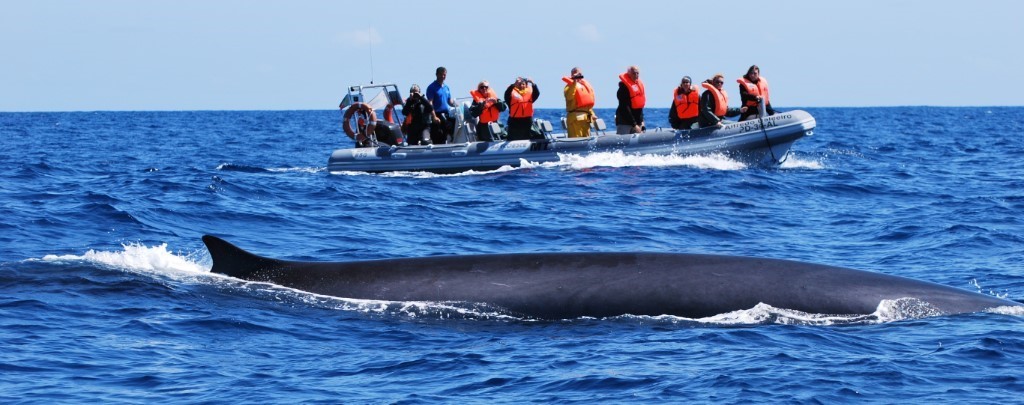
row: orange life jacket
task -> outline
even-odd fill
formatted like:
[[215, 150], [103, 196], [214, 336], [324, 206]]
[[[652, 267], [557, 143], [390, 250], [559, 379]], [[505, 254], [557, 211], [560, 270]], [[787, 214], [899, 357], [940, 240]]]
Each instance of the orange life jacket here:
[[687, 119], [697, 117], [698, 115], [699, 93], [697, 87], [691, 85], [689, 94], [685, 94], [681, 92], [679, 87], [676, 88], [673, 95], [677, 116], [682, 119]]
[[716, 106], [714, 114], [719, 117], [724, 117], [728, 109], [728, 97], [726, 91], [717, 89], [714, 85], [703, 81], [702, 87], [711, 92], [715, 100]]
[[620, 80], [625, 84], [630, 95], [631, 107], [633, 109], [640, 109], [644, 108], [646, 101], [644, 83], [638, 78], [635, 83], [626, 72], [619, 75]]
[[577, 111], [589, 109], [595, 105], [595, 98], [593, 89], [587, 80], [584, 79], [574, 80], [568, 77], [562, 77], [562, 80], [569, 85], [575, 86], [575, 103]]
[[484, 107], [479, 118], [480, 123], [488, 123], [497, 121], [499, 117], [500, 112], [496, 106], [494, 101], [497, 97], [496, 93], [491, 89], [487, 89], [486, 94], [481, 94], [478, 89], [470, 91], [470, 93], [473, 98], [474, 102], [484, 102]]
[[521, 91], [517, 88], [513, 88], [511, 95], [509, 117], [514, 118], [529, 118], [533, 116], [533, 108], [532, 85], [528, 85], [525, 89]]
[[[766, 78], [762, 76], [756, 84], [750, 81], [745, 76], [737, 79], [737, 82], [744, 86], [749, 94], [756, 97], [758, 96], [762, 97], [766, 105], [769, 104], [769, 95], [768, 82]], [[756, 99], [752, 100], [748, 100], [745, 104], [749, 107], [757, 107]]]

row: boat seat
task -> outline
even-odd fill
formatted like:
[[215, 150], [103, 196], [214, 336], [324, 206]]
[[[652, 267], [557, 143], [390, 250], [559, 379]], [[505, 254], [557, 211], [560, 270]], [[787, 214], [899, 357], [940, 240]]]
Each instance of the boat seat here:
[[451, 138], [451, 143], [459, 144], [464, 143], [472, 142], [477, 140], [477, 135], [475, 129], [475, 125], [463, 125], [456, 128], [455, 132]]
[[553, 127], [550, 121], [545, 120], [541, 119], [535, 119], [535, 123], [540, 132], [547, 134], [553, 132]]
[[542, 136], [546, 139], [553, 139], [556, 137], [553, 133], [553, 126], [551, 122], [547, 120], [539, 119], [534, 119], [533, 132], [534, 132]]
[[487, 125], [489, 131], [490, 137], [492, 141], [499, 141], [504, 138], [504, 130], [498, 122], [492, 122]]
[[607, 127], [603, 119], [599, 118], [595, 119], [592, 124], [592, 129], [593, 129], [604, 134], [604, 133], [607, 128]]

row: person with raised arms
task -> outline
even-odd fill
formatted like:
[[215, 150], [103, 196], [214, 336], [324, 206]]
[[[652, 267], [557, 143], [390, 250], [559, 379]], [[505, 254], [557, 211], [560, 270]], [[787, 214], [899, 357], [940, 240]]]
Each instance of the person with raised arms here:
[[414, 83], [410, 89], [410, 94], [404, 103], [403, 112], [408, 118], [408, 123], [405, 129], [407, 136], [407, 141], [409, 145], [423, 145], [431, 143], [430, 126], [439, 120], [430, 103], [420, 92], [420, 87]]
[[566, 122], [567, 136], [571, 138], [590, 136], [591, 123], [597, 120], [593, 110], [595, 103], [595, 97], [593, 87], [584, 77], [579, 67], [573, 67], [569, 76], [561, 78], [566, 84], [563, 90], [566, 104]]
[[539, 88], [531, 79], [523, 77], [518, 77], [515, 82], [508, 87], [504, 93], [505, 101], [509, 107], [509, 117], [507, 123], [508, 140], [525, 140], [533, 138], [532, 127], [532, 123], [534, 111], [533, 105], [539, 96]]

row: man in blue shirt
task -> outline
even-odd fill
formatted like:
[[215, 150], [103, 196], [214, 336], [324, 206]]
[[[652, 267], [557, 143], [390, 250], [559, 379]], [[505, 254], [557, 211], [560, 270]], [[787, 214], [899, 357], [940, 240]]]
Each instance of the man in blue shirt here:
[[454, 134], [454, 129], [455, 121], [450, 118], [450, 108], [456, 105], [451, 96], [450, 88], [444, 84], [447, 73], [446, 67], [438, 67], [435, 73], [437, 79], [428, 86], [426, 92], [426, 97], [431, 103], [440, 122], [434, 125], [431, 132], [432, 143], [441, 144], [446, 143], [447, 139]]

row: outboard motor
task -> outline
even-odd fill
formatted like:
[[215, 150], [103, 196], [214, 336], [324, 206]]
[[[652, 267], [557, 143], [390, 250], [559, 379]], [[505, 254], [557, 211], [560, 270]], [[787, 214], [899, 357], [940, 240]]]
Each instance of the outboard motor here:
[[376, 122], [376, 126], [374, 132], [376, 138], [378, 142], [390, 145], [400, 145], [406, 143], [399, 124], [387, 122], [387, 121], [380, 120]]

